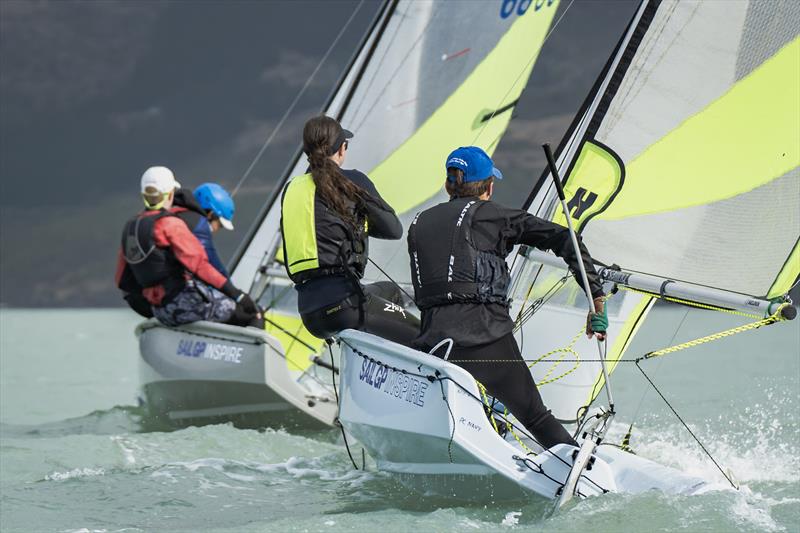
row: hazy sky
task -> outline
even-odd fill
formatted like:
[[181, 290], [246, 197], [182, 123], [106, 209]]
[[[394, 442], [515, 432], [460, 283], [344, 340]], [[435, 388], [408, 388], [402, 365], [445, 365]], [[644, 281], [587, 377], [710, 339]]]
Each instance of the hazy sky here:
[[[277, 122], [359, 2], [352, 0], [320, 1], [35, 1], [1, 0], [0, 5], [0, 304], [19, 306], [121, 305], [113, 280], [114, 261], [122, 223], [139, 209], [138, 184], [142, 170], [155, 163], [170, 166], [187, 187], [214, 179], [231, 188], [237, 182]], [[557, 144], [635, 9], [635, 0], [576, 1], [546, 43], [508, 132], [495, 155], [501, 168], [525, 167], [538, 176], [543, 164], [538, 147], [544, 140]], [[290, 118], [254, 170], [245, 187], [251, 193], [237, 197], [236, 233], [221, 233], [218, 240], [224, 256], [228, 258], [298, 145], [301, 123], [320, 108], [380, 5], [366, 0]], [[562, 0], [559, 14], [570, 3]]]

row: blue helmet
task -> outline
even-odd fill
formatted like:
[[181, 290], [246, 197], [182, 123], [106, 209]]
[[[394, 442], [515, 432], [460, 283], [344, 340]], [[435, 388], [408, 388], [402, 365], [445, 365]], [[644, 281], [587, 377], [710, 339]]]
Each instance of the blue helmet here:
[[224, 228], [229, 230], [233, 230], [233, 225], [232, 221], [235, 210], [235, 205], [233, 199], [224, 188], [215, 183], [204, 183], [194, 190], [194, 197], [202, 208], [212, 213], [217, 217]]

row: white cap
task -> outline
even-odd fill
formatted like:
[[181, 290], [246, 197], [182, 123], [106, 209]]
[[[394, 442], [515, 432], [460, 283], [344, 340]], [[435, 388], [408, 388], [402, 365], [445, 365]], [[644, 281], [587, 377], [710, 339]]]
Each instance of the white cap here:
[[228, 219], [222, 217], [218, 217], [218, 219], [222, 227], [227, 230], [233, 230], [234, 228], [232, 221]]
[[176, 180], [171, 170], [162, 166], [155, 166], [147, 169], [142, 176], [141, 181], [141, 191], [143, 195], [146, 191], [146, 188], [151, 187], [164, 194], [171, 192], [176, 189], [180, 188], [180, 184]]

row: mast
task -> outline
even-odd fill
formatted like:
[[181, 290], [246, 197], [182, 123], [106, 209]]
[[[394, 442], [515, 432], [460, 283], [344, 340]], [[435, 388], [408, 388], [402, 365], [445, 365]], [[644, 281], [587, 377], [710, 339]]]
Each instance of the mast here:
[[[349, 59], [346, 67], [342, 72], [337, 82], [329, 94], [322, 109], [327, 110], [333, 105], [342, 88], [350, 76], [353, 68], [359, 63], [359, 59], [363, 58], [353, 81], [350, 85], [343, 105], [340, 111], [335, 114], [338, 120], [347, 106], [380, 39], [396, 7], [399, 0], [385, 0], [383, 4], [374, 17], [358, 46]], [[234, 273], [241, 261], [248, 247], [258, 232], [281, 193], [293, 170], [297, 165], [302, 155], [302, 143], [300, 143], [285, 168], [280, 179], [264, 204], [234, 253], [229, 263], [229, 271]], [[271, 249], [267, 249], [265, 253], [270, 255]]]

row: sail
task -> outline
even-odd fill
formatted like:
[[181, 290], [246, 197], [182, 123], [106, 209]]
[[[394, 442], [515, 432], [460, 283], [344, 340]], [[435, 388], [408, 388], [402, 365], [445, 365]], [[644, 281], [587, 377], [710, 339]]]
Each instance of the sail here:
[[[800, 228], [800, 4], [792, 0], [741, 0], [725, 2], [650, 1], [644, 1], [556, 154], [572, 220], [595, 259], [630, 270], [758, 297], [772, 297], [785, 294], [800, 272], [798, 244]], [[596, 398], [603, 380], [598, 363], [579, 363], [574, 371], [541, 389], [546, 402], [560, 419], [574, 419], [576, 411]], [[582, 322], [573, 301], [554, 299], [523, 327], [522, 337], [536, 338], [541, 352], [563, 346]], [[611, 362], [620, 357], [651, 305], [650, 298], [628, 293], [609, 300], [612, 338], [608, 344]], [[528, 210], [560, 223], [567, 224], [545, 174]], [[519, 270], [518, 295], [523, 299], [547, 287], [547, 270], [525, 260]], [[568, 363], [533, 366], [535, 379], [569, 371]], [[597, 349], [583, 339], [574, 346], [584, 359], [597, 359]], [[560, 327], [560, 341], [556, 340], [548, 327]], [[580, 292], [571, 281], [565, 291]], [[586, 309], [585, 299], [578, 307]]]
[[[492, 153], [510, 121], [512, 111], [527, 81], [558, 6], [558, 0], [511, 0], [483, 2], [404, 0], [390, 3], [381, 14], [326, 111], [354, 133], [344, 167], [364, 170], [407, 227], [416, 212], [445, 198], [443, 192], [444, 175], [443, 162], [450, 151], [458, 146], [475, 144]], [[234, 284], [247, 287], [264, 272], [272, 274], [261, 302], [274, 303], [271, 319], [281, 324], [275, 335], [302, 334], [292, 292], [281, 289], [280, 266], [275, 269], [275, 259], [280, 260], [279, 231], [280, 204], [273, 201], [233, 271]], [[405, 239], [398, 241], [370, 241], [370, 258], [401, 284], [411, 285]], [[300, 352], [286, 355], [296, 367], [307, 367], [308, 350], [302, 351], [305, 344], [294, 342]], [[286, 177], [305, 173], [308, 164], [300, 156]], [[386, 278], [371, 265], [366, 272], [365, 282]]]
[[784, 294], [800, 272], [797, 244], [800, 230], [800, 4], [791, 0], [757, 0], [728, 2], [650, 2], [644, 5], [636, 33], [600, 93], [564, 149], [576, 152], [564, 174], [574, 222], [581, 228], [584, 241], [600, 261], [617, 263], [627, 269], [759, 297], [771, 297]]

